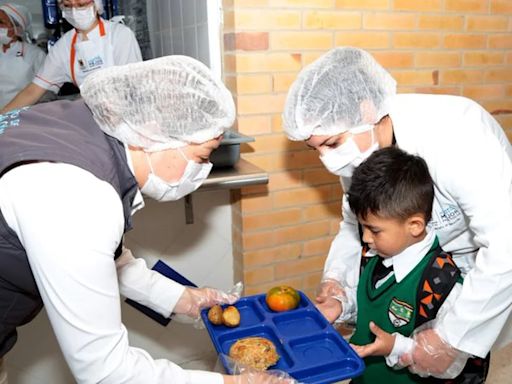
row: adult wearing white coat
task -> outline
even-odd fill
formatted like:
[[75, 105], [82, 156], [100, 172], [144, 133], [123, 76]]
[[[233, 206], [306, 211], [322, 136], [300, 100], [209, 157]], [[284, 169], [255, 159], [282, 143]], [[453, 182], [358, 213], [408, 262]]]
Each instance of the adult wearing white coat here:
[[[476, 103], [463, 97], [442, 95], [410, 94], [396, 95], [396, 82], [366, 51], [345, 47], [332, 50], [304, 69], [292, 85], [287, 98], [284, 114], [284, 126], [289, 139], [302, 140], [319, 152], [320, 159], [329, 171], [339, 176], [345, 190], [349, 184], [353, 169], [378, 148], [394, 145], [410, 153], [424, 157], [435, 184], [435, 197], [431, 225], [436, 231], [443, 249], [453, 254], [454, 259], [465, 275], [462, 293], [454, 306], [434, 328], [418, 333], [412, 360], [404, 355], [404, 363], [410, 364], [410, 371], [440, 376], [443, 372], [454, 377], [468, 355], [485, 357], [494, 344], [503, 344], [512, 340], [499, 332], [507, 333], [512, 303], [512, 241], [512, 149], [502, 129], [492, 116]], [[317, 299], [318, 308], [332, 321], [350, 319], [353, 309], [344, 304], [345, 287], [354, 287], [359, 277], [358, 263], [362, 248], [357, 222], [344, 195], [342, 208], [343, 218], [339, 232], [331, 245]]]
[[32, 80], [32, 82], [19, 93], [3, 108], [2, 112], [34, 104], [42, 97], [47, 90], [57, 93], [65, 82], [70, 82], [80, 86], [85, 78], [90, 74], [102, 68], [142, 61], [140, 49], [134, 34], [129, 28], [118, 22], [106, 21], [99, 16], [103, 13], [103, 0], [59, 0], [59, 5], [64, 17], [74, 28], [63, 35], [49, 51], [43, 67]]
[[186, 370], [165, 359], [154, 360], [146, 351], [129, 345], [128, 335], [121, 318], [120, 293], [168, 317], [172, 312], [198, 318], [200, 310], [216, 303], [233, 303], [239, 297], [211, 288], [186, 288], [147, 268], [144, 260], [134, 258], [129, 250], [122, 248], [122, 235], [131, 229], [131, 215], [144, 206], [143, 195], [162, 201], [176, 200], [196, 190], [207, 177], [212, 167], [208, 159], [213, 149], [218, 147], [223, 132], [233, 124], [235, 117], [234, 101], [227, 88], [199, 61], [185, 56], [168, 56], [162, 58], [105, 69], [89, 76], [81, 87], [83, 100], [51, 102], [2, 115], [5, 125], [0, 136], [0, 357], [4, 356], [16, 342], [16, 327], [29, 322], [44, 305], [63, 354], [77, 382], [109, 384], [130, 383], [172, 384], [291, 383], [282, 372], [278, 376], [249, 372], [232, 377], [213, 372]]
[[32, 81], [35, 75], [43, 65], [46, 55], [43, 50], [30, 42], [31, 15], [29, 11], [25, 6], [13, 3], [5, 3], [0, 6], [0, 43], [1, 47], [0, 54], [0, 110]]

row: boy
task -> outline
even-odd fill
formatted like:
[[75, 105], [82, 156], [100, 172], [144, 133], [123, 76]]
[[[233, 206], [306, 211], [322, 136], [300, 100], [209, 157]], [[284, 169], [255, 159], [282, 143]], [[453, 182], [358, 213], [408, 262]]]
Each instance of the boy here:
[[388, 147], [375, 152], [355, 170], [348, 193], [348, 201], [360, 224], [362, 239], [369, 249], [365, 256], [366, 264], [362, 270], [356, 292], [347, 291], [346, 301], [343, 307], [357, 304], [358, 313], [355, 332], [351, 339], [355, 349], [364, 358], [367, 367], [362, 376], [354, 379], [352, 383], [441, 383], [484, 382], [487, 372], [488, 360], [469, 359], [461, 374], [456, 379], [448, 380], [421, 377], [411, 374], [407, 369], [397, 370], [399, 358], [411, 352], [415, 341], [410, 337], [415, 329], [439, 316], [451, 306], [460, 291], [462, 281], [459, 270], [448, 253], [443, 252], [435, 234], [426, 227], [430, 220], [434, 195], [434, 185], [425, 162], [421, 157], [408, 154], [396, 147]]

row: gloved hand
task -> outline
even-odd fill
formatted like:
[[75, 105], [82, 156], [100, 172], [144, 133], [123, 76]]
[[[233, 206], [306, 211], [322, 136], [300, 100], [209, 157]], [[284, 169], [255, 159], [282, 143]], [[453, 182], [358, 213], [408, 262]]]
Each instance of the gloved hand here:
[[274, 370], [260, 371], [237, 362], [226, 355], [221, 354], [219, 357], [218, 366], [222, 362], [228, 367], [229, 371], [233, 372], [233, 375], [224, 375], [224, 383], [227, 384], [301, 384], [286, 373], [286, 372], [278, 370]]
[[415, 342], [415, 346], [410, 354], [405, 354], [400, 357], [400, 366], [409, 366], [409, 371], [422, 377], [433, 376], [439, 378], [454, 378], [458, 376], [463, 369], [470, 355], [456, 349], [443, 339], [435, 329], [430, 328], [421, 331], [413, 336]]
[[343, 288], [337, 280], [327, 278], [322, 280], [316, 291], [315, 305], [330, 323], [334, 322], [341, 314], [343, 310], [342, 302], [346, 300], [346, 296]]
[[244, 285], [240, 282], [227, 292], [208, 287], [198, 288], [187, 287], [174, 308], [174, 313], [187, 316], [194, 319], [198, 319], [202, 309], [210, 307], [217, 304], [232, 304], [239, 299]]

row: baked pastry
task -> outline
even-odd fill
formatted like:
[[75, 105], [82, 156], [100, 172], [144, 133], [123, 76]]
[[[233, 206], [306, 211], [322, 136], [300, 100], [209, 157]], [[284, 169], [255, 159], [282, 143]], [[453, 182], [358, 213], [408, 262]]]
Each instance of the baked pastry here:
[[260, 370], [265, 370], [269, 367], [275, 365], [279, 359], [279, 356], [273, 343], [268, 339], [261, 337], [249, 337], [247, 338], [239, 339], [230, 347], [229, 354], [231, 358], [244, 365]]

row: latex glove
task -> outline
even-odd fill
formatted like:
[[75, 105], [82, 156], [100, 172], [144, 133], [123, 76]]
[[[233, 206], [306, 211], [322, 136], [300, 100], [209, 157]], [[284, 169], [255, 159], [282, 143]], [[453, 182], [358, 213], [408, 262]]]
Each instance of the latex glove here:
[[210, 307], [217, 304], [234, 304], [240, 297], [243, 286], [241, 282], [238, 282], [233, 288], [226, 292], [213, 288], [206, 287], [198, 288], [187, 287], [177, 303], [173, 311], [174, 313], [187, 316], [193, 319], [198, 319], [202, 309]]
[[470, 355], [456, 349], [443, 339], [435, 329], [426, 329], [412, 336], [415, 342], [415, 346], [410, 354], [405, 354], [400, 357], [400, 366], [409, 366], [409, 371], [422, 377], [431, 376], [439, 378], [454, 378], [458, 376], [463, 369]]
[[351, 345], [361, 358], [369, 356], [387, 356], [392, 352], [395, 341], [395, 336], [391, 334], [386, 332], [379, 327], [372, 321], [369, 325], [370, 330], [376, 337], [375, 341], [372, 343], [364, 345]]
[[317, 288], [315, 301], [315, 305], [331, 324], [341, 315], [343, 309], [342, 302], [346, 300], [345, 292], [339, 281], [332, 279], [323, 279]]
[[260, 371], [237, 362], [226, 355], [221, 354], [219, 357], [218, 364], [224, 363], [233, 374], [232, 376], [224, 375], [224, 383], [227, 384], [301, 384], [286, 373], [286, 372], [278, 370], [274, 370]]

